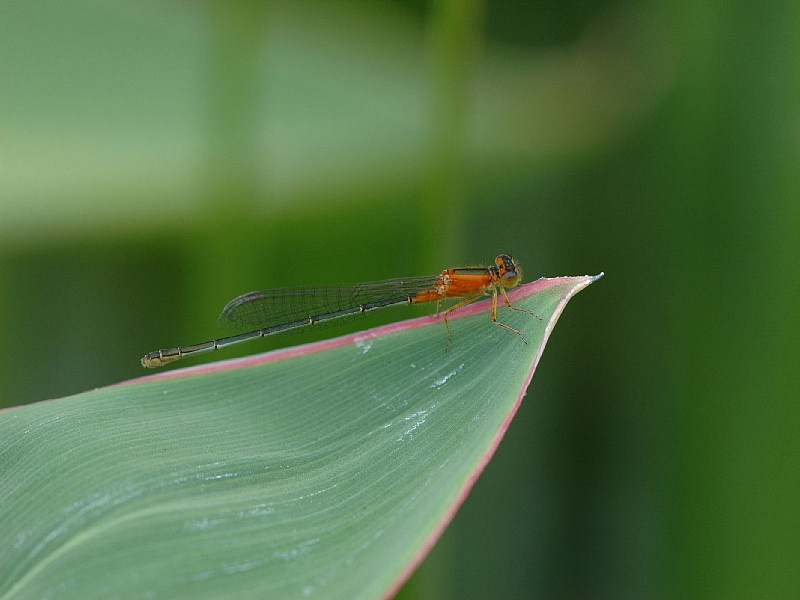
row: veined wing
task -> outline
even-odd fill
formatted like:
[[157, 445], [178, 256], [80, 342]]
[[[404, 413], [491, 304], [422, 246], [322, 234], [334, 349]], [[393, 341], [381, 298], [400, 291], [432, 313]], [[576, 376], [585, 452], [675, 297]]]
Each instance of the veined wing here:
[[[234, 332], [245, 332], [318, 317], [361, 306], [374, 309], [395, 299], [400, 303], [421, 292], [432, 289], [439, 277], [435, 276], [402, 278], [348, 285], [293, 287], [251, 292], [235, 298], [223, 310], [218, 320], [221, 328]], [[345, 317], [357, 317], [365, 312], [355, 311]], [[338, 318], [324, 323], [333, 324], [342, 321]]]

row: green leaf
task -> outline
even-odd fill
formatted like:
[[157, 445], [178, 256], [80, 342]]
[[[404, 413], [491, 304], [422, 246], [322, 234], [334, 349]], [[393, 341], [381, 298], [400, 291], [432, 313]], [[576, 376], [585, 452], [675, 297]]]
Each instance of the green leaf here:
[[534, 312], [542, 318], [500, 307], [498, 320], [521, 330], [530, 343], [490, 322], [487, 302], [468, 306], [452, 321], [454, 342], [445, 353], [446, 333], [440, 319], [426, 317], [307, 346], [169, 372], [0, 413], [0, 598], [374, 598], [391, 595], [413, 571], [444, 529], [496, 447], [525, 392], [548, 335], [568, 299], [597, 278], [587, 277], [544, 279], [515, 289], [511, 295], [514, 305]]

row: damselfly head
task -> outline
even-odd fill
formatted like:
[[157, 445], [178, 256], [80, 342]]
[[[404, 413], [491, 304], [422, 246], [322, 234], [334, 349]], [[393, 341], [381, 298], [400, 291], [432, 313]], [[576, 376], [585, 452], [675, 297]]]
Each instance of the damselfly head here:
[[522, 271], [511, 255], [505, 254], [501, 254], [495, 260], [499, 277], [503, 287], [508, 288], [516, 287], [520, 282], [522, 278]]

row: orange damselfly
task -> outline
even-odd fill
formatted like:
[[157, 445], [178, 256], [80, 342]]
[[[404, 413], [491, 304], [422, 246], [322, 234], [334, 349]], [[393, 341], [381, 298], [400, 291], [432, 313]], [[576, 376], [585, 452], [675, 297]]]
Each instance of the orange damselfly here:
[[495, 266], [464, 267], [444, 270], [440, 275], [392, 279], [351, 285], [284, 288], [252, 292], [237, 297], [224, 308], [219, 318], [219, 324], [224, 328], [241, 333], [199, 344], [155, 351], [142, 358], [141, 363], [144, 367], [155, 368], [185, 357], [212, 351], [251, 340], [310, 327], [348, 316], [358, 316], [372, 310], [392, 305], [437, 302], [437, 316], [443, 300], [458, 298], [463, 299], [444, 312], [443, 318], [448, 336], [448, 346], [452, 338], [449, 317], [452, 313], [487, 295], [492, 297], [491, 319], [497, 325], [517, 334], [527, 343], [521, 332], [497, 320], [498, 291], [508, 308], [537, 316], [530, 311], [512, 306], [506, 291], [517, 286], [521, 281], [522, 273], [516, 261], [509, 254], [501, 254], [495, 260]]

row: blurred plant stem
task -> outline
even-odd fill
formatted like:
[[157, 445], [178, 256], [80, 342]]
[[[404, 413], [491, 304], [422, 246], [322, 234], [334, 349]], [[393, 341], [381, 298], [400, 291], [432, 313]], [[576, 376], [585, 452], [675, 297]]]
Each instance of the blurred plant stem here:
[[[185, 323], [208, 323], [211, 331], [215, 330], [215, 319], [226, 298], [240, 293], [249, 282], [237, 281], [236, 274], [257, 272], [261, 266], [259, 258], [264, 252], [253, 252], [254, 248], [262, 249], [269, 238], [253, 225], [257, 222], [252, 216], [259, 192], [258, 175], [264, 158], [257, 135], [263, 96], [266, 92], [262, 64], [264, 59], [269, 3], [238, 1], [212, 0], [209, 4], [210, 45], [207, 64], [205, 129], [207, 137], [203, 200], [207, 214], [216, 215], [213, 219], [200, 218], [200, 230], [193, 230], [195, 238], [188, 249], [193, 255], [189, 276], [191, 301]], [[260, 235], [262, 239], [256, 242], [253, 238]], [[230, 268], [234, 260], [237, 268]]]
[[467, 137], [472, 94], [470, 84], [476, 63], [481, 53], [485, 7], [483, 0], [436, 0], [431, 2], [428, 29], [430, 88], [430, 138], [428, 168], [423, 201], [419, 266], [422, 270], [441, 268], [441, 263], [463, 260], [465, 217], [463, 211], [465, 186], [468, 175], [465, 166], [465, 144]]

